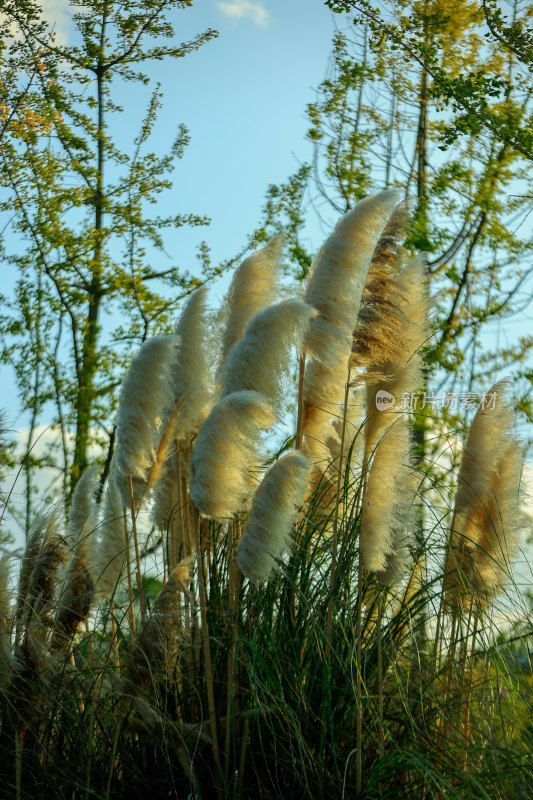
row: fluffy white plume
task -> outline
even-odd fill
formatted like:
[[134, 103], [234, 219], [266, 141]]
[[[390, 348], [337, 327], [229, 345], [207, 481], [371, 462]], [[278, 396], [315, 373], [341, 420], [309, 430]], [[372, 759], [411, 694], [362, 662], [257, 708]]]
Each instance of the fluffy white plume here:
[[315, 258], [310, 271], [304, 300], [318, 311], [317, 316], [311, 320], [305, 342], [305, 350], [311, 357], [306, 365], [303, 393], [305, 405], [319, 410], [304, 415], [304, 432], [306, 439], [306, 449], [316, 457], [327, 457], [326, 439], [331, 435], [329, 416], [336, 411], [338, 404], [342, 402], [354, 327], [360, 307], [368, 271], [377, 240], [400, 197], [396, 191], [386, 191], [360, 201], [355, 208], [342, 218]]
[[153, 682], [155, 672], [166, 669], [175, 670], [180, 635], [183, 631], [183, 624], [180, 611], [180, 601], [182, 596], [187, 593], [190, 582], [193, 557], [189, 556], [181, 561], [172, 572], [167, 581], [153, 602], [149, 616], [146, 618], [129, 657], [125, 680], [130, 690], [137, 693], [142, 686]]
[[175, 431], [175, 438], [182, 439], [195, 434], [209, 410], [212, 381], [206, 347], [207, 329], [206, 307], [207, 287], [201, 287], [192, 294], [183, 310], [176, 326], [177, 344], [177, 355], [172, 384], [175, 404], [182, 401]]
[[377, 445], [363, 496], [361, 528], [360, 535], [360, 555], [364, 569], [382, 574], [383, 582], [388, 582], [387, 576], [393, 563], [401, 561], [402, 552], [405, 547], [416, 495], [415, 486], [413, 481], [414, 475], [410, 462], [410, 438], [406, 416], [397, 415], [395, 420], [385, 432]]
[[[428, 298], [423, 257], [415, 257], [398, 274], [388, 289], [388, 301], [381, 314], [380, 323], [373, 328], [374, 332], [369, 350], [370, 355], [365, 361], [366, 369], [367, 391], [366, 452], [369, 458], [383, 432], [395, 417], [403, 395], [417, 392], [422, 380], [422, 349], [429, 337], [428, 314]], [[395, 397], [395, 406], [390, 413], [376, 403], [377, 393], [384, 391]]]
[[283, 380], [288, 376], [290, 365], [290, 349], [293, 344], [299, 352], [302, 346], [302, 341], [314, 311], [310, 306], [297, 299], [290, 299], [270, 306], [256, 313], [248, 322], [244, 334], [231, 350], [221, 374], [223, 396], [237, 391], [248, 390], [256, 391], [266, 396], [278, 408], [282, 399]]
[[363, 199], [341, 219], [316, 256], [310, 269], [305, 297], [305, 301], [319, 312], [317, 317], [312, 321], [306, 341], [306, 349], [325, 364], [338, 360], [347, 362], [351, 346], [352, 333], [359, 309], [368, 271], [377, 241], [399, 198], [396, 191], [386, 191]]
[[284, 240], [282, 235], [277, 235], [262, 248], [242, 262], [233, 277], [226, 299], [226, 304], [228, 316], [222, 342], [221, 365], [223, 365], [232, 347], [242, 336], [249, 320], [258, 311], [273, 303], [276, 297], [278, 288], [279, 260]]
[[163, 531], [167, 530], [171, 519], [179, 511], [178, 504], [179, 500], [178, 489], [178, 474], [176, 464], [176, 454], [172, 454], [167, 461], [161, 477], [156, 486], [154, 492], [151, 516], [154, 522], [159, 529]]
[[77, 557], [82, 558], [87, 565], [91, 564], [94, 559], [94, 544], [96, 533], [98, 514], [98, 507], [96, 503], [96, 493], [99, 469], [98, 465], [94, 465], [86, 469], [76, 485], [69, 514], [68, 535], [70, 539], [70, 545], [75, 552]]
[[122, 384], [117, 422], [117, 447], [115, 457], [115, 478], [123, 506], [129, 509], [130, 505], [129, 475], [132, 479], [135, 502], [137, 506], [143, 496], [149, 471], [154, 461], [169, 411], [173, 406], [172, 382], [175, 366], [177, 340], [175, 336], [157, 336], [144, 343], [132, 362]]
[[509, 573], [510, 563], [517, 540], [516, 534], [520, 523], [520, 481], [524, 458], [524, 451], [514, 430], [514, 408], [508, 394], [508, 381], [502, 380], [495, 384], [485, 396], [473, 420], [463, 452], [458, 480], [445, 581], [446, 588], [458, 606], [463, 602], [463, 579], [456, 573], [458, 567], [481, 598], [489, 599], [500, 589]]
[[114, 470], [112, 470], [107, 487], [99, 530], [99, 539], [95, 561], [91, 568], [95, 577], [97, 590], [100, 594], [110, 599], [114, 594], [125, 572], [126, 542], [124, 523], [124, 512], [121, 497], [114, 479]]
[[300, 451], [293, 451], [285, 454], [269, 469], [253, 498], [249, 517], [238, 545], [237, 554], [237, 563], [242, 573], [251, 580], [259, 583], [267, 580], [278, 559], [289, 549], [292, 530], [296, 516], [297, 509], [302, 503], [309, 486], [311, 464], [308, 458]]
[[261, 394], [251, 391], [239, 391], [226, 396], [215, 405], [201, 427], [195, 443], [191, 464], [190, 495], [197, 509], [208, 518], [221, 519], [230, 517], [242, 508], [243, 500], [252, 493], [250, 468], [259, 461], [260, 432], [269, 428], [275, 421], [276, 417], [267, 399]]

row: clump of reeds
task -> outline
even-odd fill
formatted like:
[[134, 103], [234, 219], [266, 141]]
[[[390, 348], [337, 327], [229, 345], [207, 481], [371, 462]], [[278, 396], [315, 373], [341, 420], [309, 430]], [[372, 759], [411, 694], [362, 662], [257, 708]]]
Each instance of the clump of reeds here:
[[[227, 319], [220, 358], [209, 359], [206, 289], [195, 292], [186, 303], [173, 335], [145, 342], [126, 375], [120, 398], [117, 454], [111, 465], [101, 510], [95, 504], [96, 469], [87, 471], [77, 483], [65, 539], [56, 510], [35, 520], [22, 561], [14, 613], [9, 600], [7, 559], [0, 560], [0, 776], [21, 800], [41, 785], [62, 796], [66, 785], [98, 797], [190, 795], [249, 797], [403, 796], [413, 800], [429, 796], [528, 796], [515, 767], [524, 753], [496, 725], [494, 685], [504, 674], [494, 659], [496, 639], [477, 658], [478, 629], [489, 642], [491, 602], [505, 583], [519, 520], [519, 484], [523, 453], [513, 427], [514, 411], [505, 383], [495, 385], [496, 405], [477, 411], [464, 447], [442, 585], [429, 544], [411, 569], [405, 555], [415, 527], [413, 508], [423, 474], [413, 461], [409, 416], [400, 410], [402, 395], [418, 389], [429, 326], [424, 262], [402, 250], [409, 210], [390, 191], [364, 200], [341, 221], [312, 264], [305, 300], [278, 300], [276, 286], [281, 242], [278, 238], [240, 265], [224, 305]], [[278, 456], [265, 472], [265, 455], [272, 442], [263, 435], [285, 416], [283, 385], [291, 370], [294, 346], [300, 363], [296, 449]], [[137, 529], [139, 504], [152, 502], [152, 516], [159, 531]], [[426, 635], [435, 645], [419, 647], [412, 620], [427, 615]], [[164, 582], [150, 607], [149, 566]], [[394, 395], [394, 407], [383, 412], [375, 403], [379, 390]], [[135, 547], [137, 600], [134, 596], [130, 552]], [[511, 716], [500, 694], [498, 716]], [[438, 640], [450, 643], [444, 660]], [[68, 564], [62, 583], [58, 579], [65, 559]], [[529, 702], [516, 692], [516, 704]]]

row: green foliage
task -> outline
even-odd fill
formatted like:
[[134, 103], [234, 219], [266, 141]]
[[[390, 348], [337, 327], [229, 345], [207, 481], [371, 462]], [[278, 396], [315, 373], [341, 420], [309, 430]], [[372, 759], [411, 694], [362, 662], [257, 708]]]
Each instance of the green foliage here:
[[[307, 177], [306, 186], [300, 182], [297, 203], [291, 206], [291, 179], [268, 193], [277, 197], [277, 209], [283, 213], [300, 248], [317, 217], [324, 228], [366, 194], [394, 185], [413, 198], [413, 217], [406, 245], [411, 252], [426, 252], [437, 334], [428, 352], [428, 381], [438, 389], [456, 391], [463, 385], [481, 393], [495, 374], [512, 364], [522, 393], [521, 409], [528, 414], [530, 382], [520, 364], [527, 363], [532, 351], [527, 336], [496, 351], [490, 344], [500, 325], [524, 310], [530, 293], [532, 241], [529, 232], [531, 173], [524, 155], [531, 128], [530, 79], [526, 54], [507, 48], [488, 30], [487, 21], [504, 18], [484, 13], [475, 2], [450, 0], [443, 3], [402, 2], [398, 4], [331, 3], [332, 10], [357, 13], [341, 20], [334, 36], [329, 70], [307, 112], [312, 159], [295, 174]], [[515, 7], [513, 30], [528, 38], [527, 11]], [[268, 232], [275, 230], [266, 203], [264, 226]], [[301, 277], [300, 259], [294, 259], [293, 273]]]
[[[15, 368], [23, 410], [30, 411], [30, 433], [26, 447], [28, 499], [32, 494], [31, 458], [35, 427], [43, 412], [60, 435], [59, 468], [73, 487], [86, 466], [89, 447], [109, 447], [119, 374], [126, 361], [131, 343], [144, 340], [155, 329], [164, 330], [177, 303], [200, 281], [177, 266], [157, 267], [158, 254], [164, 249], [164, 230], [207, 225], [209, 219], [185, 209], [162, 216], [148, 213], [158, 196], [171, 186], [170, 174], [190, 143], [187, 127], [180, 124], [168, 152], [161, 156], [147, 149], [163, 99], [158, 85], [152, 91], [138, 131], [129, 142], [116, 142], [113, 132], [114, 121], [123, 110], [117, 102], [126, 83], [149, 84], [144, 66], [154, 61], [181, 59], [217, 36], [211, 28], [184, 43], [174, 43], [175, 14], [192, 3], [175, 0], [123, 3], [106, 0], [85, 3], [72, 2], [75, 31], [71, 44], [60, 47], [48, 33], [36, 3], [10, 1], [3, 9], [1, 58], [10, 77], [6, 93], [24, 83], [24, 64], [32, 62], [33, 51], [40, 50], [45, 68], [30, 73], [37, 90], [31, 98], [39, 117], [49, 121], [49, 129], [22, 128], [17, 136], [4, 137], [1, 159], [3, 192], [0, 210], [10, 218], [15, 252], [4, 256], [18, 274], [14, 299], [4, 297], [1, 321], [3, 360]], [[203, 244], [201, 283], [221, 270], [211, 266]]]
[[[433, 79], [432, 95], [442, 107], [449, 107], [456, 115], [454, 121], [447, 125], [442, 137], [444, 148], [465, 134], [477, 136], [481, 131], [488, 131], [499, 141], [531, 160], [533, 156], [532, 115], [524, 113], [524, 108], [509, 102], [509, 96], [519, 89], [523, 97], [527, 97], [531, 89], [529, 66], [532, 57], [533, 33], [527, 22], [527, 8], [525, 19], [518, 16], [517, 4], [509, 4], [508, 12], [513, 16], [510, 26], [502, 9], [492, 2], [483, 2], [483, 13], [477, 12], [478, 19], [482, 17], [486, 26], [483, 35], [489, 44], [503, 45], [515, 58], [515, 69], [512, 77], [504, 71], [495, 71], [494, 65], [473, 66], [465, 58], [463, 71], [456, 75], [441, 63], [443, 50], [447, 47], [447, 30], [442, 37], [442, 27], [459, 24], [461, 7], [473, 4], [451, 4], [449, 11], [446, 4], [426, 4], [424, 17], [426, 24], [421, 35], [419, 24], [421, 7], [416, 15], [405, 14], [392, 21], [384, 10], [365, 0], [328, 0], [327, 5], [337, 13], [355, 11], [369, 21], [370, 28], [379, 42], [389, 41], [391, 50], [403, 54], [406, 61], [415, 59]], [[501, 111], [492, 106], [486, 98], [497, 98], [505, 104]]]

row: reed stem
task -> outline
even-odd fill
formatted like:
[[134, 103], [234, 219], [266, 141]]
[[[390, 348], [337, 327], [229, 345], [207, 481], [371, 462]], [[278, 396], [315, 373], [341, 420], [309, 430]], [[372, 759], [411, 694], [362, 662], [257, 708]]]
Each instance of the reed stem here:
[[141, 622], [144, 622], [146, 611], [145, 599], [143, 589], [141, 564], [138, 537], [136, 521], [136, 517], [135, 500], [133, 490], [132, 477], [128, 475], [130, 498], [130, 504], [132, 527], [136, 565], [136, 578], [139, 601], [140, 606]]
[[303, 430], [305, 411], [303, 396], [306, 357], [305, 353], [299, 359], [298, 391], [297, 398], [297, 422], [295, 440], [295, 449], [301, 449], [303, 442]]
[[127, 579], [128, 593], [128, 607], [127, 612], [129, 625], [130, 629], [131, 643], [133, 643], [135, 629], [134, 604], [131, 569], [131, 553], [130, 540], [127, 521], [126, 509], [124, 507], [123, 512], [124, 529], [126, 550]]
[[215, 774], [218, 798], [222, 800], [223, 796], [221, 781], [221, 769], [217, 727], [213, 674], [212, 667], [209, 630], [207, 616], [207, 600], [200, 539], [200, 515], [194, 508], [193, 534], [195, 538], [195, 545], [197, 561], [199, 594], [202, 626], [202, 633], [204, 649], [204, 661], [208, 701], [208, 705], [211, 733], [215, 763]]
[[382, 627], [383, 605], [383, 590], [380, 584], [378, 588], [377, 600], [378, 606], [377, 629], [377, 645], [378, 667], [378, 705], [379, 749], [379, 758], [382, 759], [385, 753], [384, 742], [384, 708], [383, 685], [383, 664], [382, 641]]
[[362, 644], [361, 640], [362, 632], [362, 595], [363, 573], [361, 558], [359, 553], [357, 588], [356, 647], [356, 711], [357, 715], [356, 724], [356, 790], [359, 797], [362, 787], [362, 717], [363, 713], [362, 702]]

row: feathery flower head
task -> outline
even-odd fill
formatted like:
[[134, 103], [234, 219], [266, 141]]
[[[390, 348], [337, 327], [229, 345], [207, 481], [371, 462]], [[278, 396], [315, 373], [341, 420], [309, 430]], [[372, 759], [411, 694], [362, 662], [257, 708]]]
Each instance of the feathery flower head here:
[[220, 520], [227, 518], [242, 509], [244, 499], [252, 493], [251, 468], [259, 461], [260, 433], [273, 425], [277, 418], [268, 400], [261, 394], [251, 391], [238, 391], [223, 397], [213, 408], [201, 427], [196, 440], [191, 462], [190, 496], [198, 511], [208, 517]]
[[308, 458], [300, 451], [296, 450], [283, 455], [266, 473], [253, 498], [250, 513], [237, 549], [237, 561], [239, 568], [244, 575], [254, 582], [259, 583], [267, 580], [276, 563], [289, 548], [292, 529], [295, 521], [297, 509], [302, 503], [308, 489], [312, 465]]

